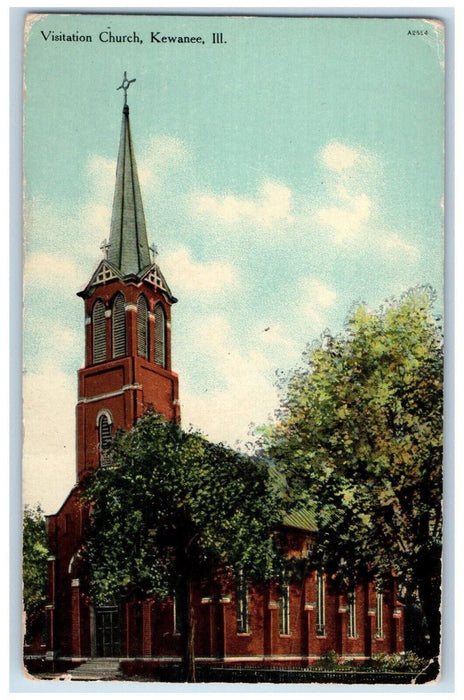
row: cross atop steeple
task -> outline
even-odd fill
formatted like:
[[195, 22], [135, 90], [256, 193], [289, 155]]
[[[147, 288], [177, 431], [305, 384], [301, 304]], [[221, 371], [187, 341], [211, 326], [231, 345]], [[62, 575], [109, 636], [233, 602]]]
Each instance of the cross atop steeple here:
[[127, 73], [125, 70], [123, 80], [120, 86], [117, 88], [118, 90], [122, 88], [124, 91], [124, 106], [127, 106], [127, 91], [130, 86], [130, 84], [136, 81], [136, 79], [130, 79], [132, 80], [127, 79]]
[[124, 79], [118, 89], [124, 89], [125, 101], [123, 111], [121, 132], [116, 174], [116, 179], [109, 242], [109, 249], [106, 256], [109, 262], [119, 270], [123, 275], [136, 274], [150, 266], [151, 261], [141, 194], [129, 121], [129, 108], [127, 104], [127, 89], [136, 79], [127, 80], [127, 72], [124, 72]]
[[101, 242], [100, 249], [101, 250], [105, 253], [104, 254], [105, 259], [108, 259], [108, 250], [110, 246], [110, 245], [106, 238]]
[[152, 261], [155, 263], [159, 252], [154, 242], [152, 242], [152, 243], [149, 247], [149, 249], [152, 255]]

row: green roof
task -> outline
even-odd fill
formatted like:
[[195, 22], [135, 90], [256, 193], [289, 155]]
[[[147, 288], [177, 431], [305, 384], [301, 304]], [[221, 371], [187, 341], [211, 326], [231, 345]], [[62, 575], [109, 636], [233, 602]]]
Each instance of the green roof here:
[[311, 509], [307, 508], [308, 509], [303, 509], [284, 515], [281, 523], [285, 526], [305, 530], [313, 532], [317, 531], [317, 527], [315, 515]]
[[[309, 506], [309, 507], [297, 509], [289, 513], [284, 514], [281, 521], [284, 526], [315, 532], [318, 530], [314, 509]], [[275, 488], [283, 493], [286, 487], [286, 476], [272, 464], [268, 466], [271, 479], [274, 484]]]
[[129, 107], [125, 104], [123, 113], [120, 144], [117, 164], [116, 183], [113, 204], [108, 255], [109, 262], [117, 268], [123, 275], [136, 274], [151, 265], [151, 260], [142, 201], [129, 122]]

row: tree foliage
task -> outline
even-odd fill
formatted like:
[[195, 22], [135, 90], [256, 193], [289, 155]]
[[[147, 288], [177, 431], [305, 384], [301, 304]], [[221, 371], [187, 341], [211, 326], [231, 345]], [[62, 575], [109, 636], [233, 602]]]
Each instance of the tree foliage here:
[[174, 594], [184, 596], [186, 615], [183, 625], [186, 663], [192, 665], [194, 613], [189, 601], [192, 583], [223, 574], [243, 571], [257, 579], [265, 578], [273, 568], [275, 555], [271, 534], [281, 512], [280, 497], [270, 483], [267, 465], [220, 445], [213, 444], [196, 432], [185, 432], [176, 424], [166, 422], [154, 413], [147, 413], [130, 432], [116, 435], [109, 466], [98, 469], [87, 484], [84, 495], [91, 509], [90, 525], [84, 552], [90, 571], [93, 598], [99, 604], [111, 597], [137, 590], [143, 594], [164, 596]]
[[26, 506], [23, 515], [23, 601], [27, 625], [30, 626], [42, 613], [46, 602], [47, 584], [47, 567], [48, 549], [45, 517], [40, 505], [34, 507]]
[[394, 569], [402, 583], [410, 590], [417, 589], [428, 624], [433, 654], [437, 653], [439, 636], [442, 506], [442, 394], [443, 354], [441, 330], [431, 311], [433, 296], [429, 289], [413, 290], [374, 313], [361, 306], [353, 313], [341, 337], [325, 333], [320, 342], [309, 348], [305, 356], [305, 365], [291, 375], [277, 425], [266, 433], [267, 453], [286, 469], [288, 482], [315, 506], [319, 528], [317, 555], [322, 565], [347, 581], [361, 571], [381, 579]]

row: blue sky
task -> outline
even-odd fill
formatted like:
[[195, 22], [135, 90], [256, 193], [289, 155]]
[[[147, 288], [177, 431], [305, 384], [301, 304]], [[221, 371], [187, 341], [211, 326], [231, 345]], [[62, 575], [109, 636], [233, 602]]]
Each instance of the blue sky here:
[[[179, 373], [183, 423], [200, 428], [213, 439], [233, 443], [249, 440], [249, 425], [267, 422], [279, 404], [275, 386], [276, 371], [298, 366], [304, 347], [327, 327], [338, 332], [355, 302], [364, 301], [372, 308], [416, 284], [431, 283], [441, 295], [443, 264], [443, 37], [440, 26], [416, 20], [301, 19], [71, 16], [50, 15], [29, 24], [26, 51], [25, 90], [25, 256], [24, 497], [27, 502], [41, 501], [47, 511], [57, 509], [75, 480], [74, 411], [76, 399], [76, 372], [83, 362], [84, 319], [82, 300], [74, 295], [87, 282], [101, 257], [100, 242], [108, 237], [122, 104], [120, 85], [124, 71], [137, 80], [127, 92], [149, 238], [159, 248], [158, 262], [179, 302], [173, 309], [173, 368]], [[206, 44], [158, 44], [150, 42], [151, 31], [166, 35], [203, 36]], [[143, 44], [107, 44], [97, 38], [110, 27], [113, 34], [138, 34]], [[92, 43], [45, 41], [41, 32], [91, 34]], [[212, 32], [222, 32], [227, 43], [217, 46], [210, 42]]]

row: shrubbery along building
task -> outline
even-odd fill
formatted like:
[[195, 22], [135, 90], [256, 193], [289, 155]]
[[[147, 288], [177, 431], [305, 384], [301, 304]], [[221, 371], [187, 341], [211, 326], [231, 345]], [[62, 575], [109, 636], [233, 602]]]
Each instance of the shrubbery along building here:
[[[77, 413], [77, 483], [58, 512], [48, 517], [49, 569], [47, 658], [76, 663], [92, 657], [117, 657], [128, 672], [180, 660], [181, 642], [176, 617], [176, 600], [155, 598], [115, 600], [102, 608], [93, 605], [79, 552], [89, 514], [80, 497], [85, 477], [105, 463], [108, 447], [116, 429], [129, 430], [151, 408], [171, 422], [181, 422], [177, 374], [171, 370], [171, 307], [176, 301], [148, 245], [148, 239], [129, 120], [129, 106], [124, 103], [109, 243], [103, 246], [104, 256], [84, 290], [79, 293], [85, 304], [85, 367], [79, 370]], [[281, 526], [288, 556], [304, 558], [307, 563], [302, 579], [284, 586], [271, 583], [263, 586], [252, 581], [224, 582], [222, 590], [195, 590], [193, 596], [196, 632], [195, 653], [198, 663], [305, 666], [332, 649], [341, 658], [365, 658], [381, 652], [404, 651], [402, 606], [398, 601], [394, 577], [381, 591], [370, 581], [359, 581], [351, 594], [339, 590], [330, 576], [311, 567], [311, 545], [316, 524], [309, 510], [285, 516]], [[126, 93], [129, 82], [125, 77], [122, 87]]]

